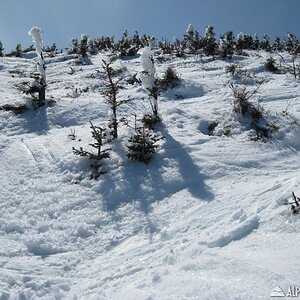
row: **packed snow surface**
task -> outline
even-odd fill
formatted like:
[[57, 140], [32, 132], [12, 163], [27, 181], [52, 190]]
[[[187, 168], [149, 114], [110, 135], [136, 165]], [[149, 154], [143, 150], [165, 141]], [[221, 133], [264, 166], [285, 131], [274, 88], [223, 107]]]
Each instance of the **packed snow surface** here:
[[[126, 145], [130, 129], [120, 123], [120, 138], [109, 145], [112, 150], [110, 159], [105, 161], [103, 168], [107, 172], [97, 180], [90, 180], [89, 160], [73, 155], [72, 148], [87, 147], [92, 142], [89, 120], [96, 125], [106, 126], [108, 118], [108, 107], [101, 94], [104, 76], [101, 72], [101, 63], [109, 54], [93, 55], [89, 64], [76, 64], [77, 58], [63, 53], [53, 58], [46, 57], [47, 75], [47, 99], [57, 101], [51, 105], [17, 115], [0, 110], [0, 123], [1, 198], [0, 207], [0, 299], [228, 299], [269, 299], [272, 291], [278, 286], [285, 292], [290, 285], [299, 286], [300, 270], [300, 215], [292, 215], [288, 207], [282, 204], [294, 193], [300, 195], [299, 153], [300, 147], [300, 94], [299, 81], [290, 75], [269, 73], [263, 65], [269, 55], [263, 52], [249, 52], [249, 56], [234, 56], [232, 60], [216, 60], [191, 54], [181, 59], [171, 55], [162, 58], [155, 52], [156, 75], [161, 77], [169, 65], [180, 75], [181, 83], [160, 93], [159, 104], [162, 123], [155, 129], [164, 136], [158, 152], [148, 165], [126, 159]], [[224, 70], [232, 62], [265, 80], [254, 99], [274, 121], [279, 128], [267, 142], [251, 141], [248, 132], [231, 119], [233, 95], [229, 87], [230, 82], [242, 83]], [[24, 58], [0, 58], [0, 105], [24, 103], [28, 100], [15, 86], [27, 80], [35, 65], [34, 53]], [[133, 101], [119, 107], [118, 116], [123, 117], [150, 111], [148, 96], [140, 83], [129, 84], [125, 82], [119, 96]], [[121, 69], [125, 78], [143, 70], [139, 57], [115, 61], [114, 67]], [[209, 124], [228, 120], [233, 128], [231, 136], [210, 134]], [[254, 88], [255, 83], [249, 82], [249, 89]]]

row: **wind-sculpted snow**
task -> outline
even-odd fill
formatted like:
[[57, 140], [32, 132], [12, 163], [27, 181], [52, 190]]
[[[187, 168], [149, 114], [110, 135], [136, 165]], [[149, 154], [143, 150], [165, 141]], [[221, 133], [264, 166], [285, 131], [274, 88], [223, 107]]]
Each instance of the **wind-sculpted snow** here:
[[[50, 105], [16, 115], [11, 112], [0, 110], [0, 178], [1, 182], [0, 213], [0, 299], [269, 299], [270, 292], [278, 285], [285, 290], [299, 278], [299, 238], [300, 226], [299, 216], [293, 216], [283, 203], [291, 197], [291, 192], [300, 195], [299, 158], [299, 137], [300, 97], [299, 81], [288, 75], [268, 73], [263, 66], [269, 54], [253, 51], [247, 56], [234, 56], [230, 62], [190, 55], [180, 58], [169, 54], [163, 61], [155, 51], [154, 59], [156, 75], [161, 77], [168, 66], [174, 67], [180, 76], [180, 84], [161, 92], [158, 98], [162, 123], [155, 129], [165, 137], [159, 143], [159, 149], [148, 165], [126, 159], [127, 141], [130, 129], [120, 123], [118, 140], [110, 144], [111, 157], [103, 163], [104, 174], [97, 180], [90, 180], [90, 160], [73, 155], [72, 148], [88, 148], [92, 141], [89, 121], [98, 126], [107, 126], [108, 108], [101, 95], [104, 77], [101, 73], [101, 61], [108, 57], [102, 53], [92, 57], [89, 64], [81, 64], [74, 55], [60, 54], [53, 58], [46, 57], [47, 75], [47, 98], [54, 101]], [[232, 92], [229, 87], [230, 81], [240, 85], [240, 80], [225, 72], [225, 67], [236, 62], [260, 78], [266, 78], [256, 99], [279, 128], [268, 141], [251, 141], [246, 127], [232, 117]], [[25, 58], [0, 58], [0, 105], [26, 103], [30, 109], [30, 100], [15, 87], [25, 80], [30, 80], [29, 75], [34, 68], [34, 53], [28, 53]], [[151, 110], [147, 94], [139, 82], [130, 83], [126, 81], [119, 97], [133, 100], [119, 109], [119, 117], [127, 116], [133, 121], [133, 114]], [[126, 79], [142, 71], [140, 57], [127, 60], [117, 60], [115, 64]], [[211, 126], [225, 121], [232, 127], [231, 136], [213, 134]], [[253, 80], [249, 88], [256, 87]]]

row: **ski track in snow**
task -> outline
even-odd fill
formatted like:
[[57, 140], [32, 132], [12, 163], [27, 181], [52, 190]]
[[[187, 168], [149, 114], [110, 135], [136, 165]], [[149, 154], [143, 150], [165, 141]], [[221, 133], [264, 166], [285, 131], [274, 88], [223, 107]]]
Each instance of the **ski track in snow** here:
[[[164, 121], [159, 129], [165, 138], [153, 161], [148, 166], [126, 160], [126, 136], [128, 129], [120, 126], [120, 139], [111, 146], [114, 150], [109, 163], [104, 165], [108, 172], [97, 181], [89, 180], [89, 161], [73, 156], [72, 147], [86, 146], [91, 142], [89, 121], [105, 125], [108, 109], [100, 95], [103, 84], [100, 70], [101, 59], [107, 57], [103, 54], [92, 57], [92, 64], [80, 66], [74, 64], [75, 58], [71, 55], [47, 59], [48, 98], [57, 101], [54, 106], [32, 111], [17, 116], [0, 110], [0, 137], [1, 183], [2, 189], [0, 205], [0, 299], [269, 299], [270, 291], [278, 284], [283, 288], [295, 283], [295, 278], [299, 278], [299, 218], [292, 216], [282, 204], [291, 197], [291, 190], [299, 194], [299, 125], [286, 122], [268, 143], [249, 141], [246, 132], [229, 137], [209, 135], [208, 124], [230, 114], [232, 95], [228, 85], [233, 80], [224, 67], [233, 62], [188, 56], [184, 58], [171, 57], [164, 63], [156, 62], [156, 71], [160, 76], [170, 64], [181, 75], [182, 83], [178, 86], [161, 93], [159, 107]], [[278, 115], [288, 107], [290, 113], [299, 116], [300, 108], [299, 82], [288, 76], [268, 73], [261, 67], [268, 55], [251, 53], [249, 57], [234, 57], [242, 66], [268, 79], [260, 91], [263, 106]], [[27, 78], [33, 67], [33, 59], [0, 58], [0, 104], [25, 102], [24, 98], [14, 86]], [[133, 109], [142, 111], [149, 106], [144, 91], [138, 84], [128, 85], [121, 92], [120, 97], [130, 96], [135, 101], [120, 109], [120, 118]], [[142, 71], [138, 57], [131, 60], [118, 60], [116, 64], [124, 69], [127, 75]], [[75, 129], [76, 139], [72, 140], [67, 136]]]

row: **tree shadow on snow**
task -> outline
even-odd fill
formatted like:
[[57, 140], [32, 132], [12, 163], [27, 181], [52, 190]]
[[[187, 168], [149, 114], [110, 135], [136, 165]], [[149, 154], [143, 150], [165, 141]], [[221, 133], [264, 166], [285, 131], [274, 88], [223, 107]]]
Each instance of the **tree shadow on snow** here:
[[47, 112], [47, 107], [46, 105], [34, 110], [29, 110], [27, 111], [23, 114], [22, 115], [25, 121], [25, 125], [24, 126], [26, 129], [28, 133], [35, 133], [42, 134], [48, 131], [49, 129], [48, 119]]
[[117, 170], [111, 170], [101, 178], [101, 182], [96, 191], [101, 195], [105, 208], [111, 211], [126, 203], [136, 203], [145, 214], [150, 212], [150, 205], [155, 202], [160, 201], [182, 190], [187, 189], [192, 197], [196, 198], [202, 201], [210, 201], [214, 199], [214, 195], [205, 183], [205, 177], [203, 176], [187, 150], [169, 134], [165, 127], [160, 127], [161, 131], [165, 138], [162, 151], [156, 154], [154, 158], [148, 165], [139, 162], [131, 161], [126, 161], [124, 166], [120, 166]]

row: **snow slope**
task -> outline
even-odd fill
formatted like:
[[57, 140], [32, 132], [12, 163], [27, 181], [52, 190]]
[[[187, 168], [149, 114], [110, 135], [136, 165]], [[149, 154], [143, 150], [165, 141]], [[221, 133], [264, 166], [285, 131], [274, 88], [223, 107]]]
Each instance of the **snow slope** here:
[[[291, 197], [291, 191], [300, 194], [299, 156], [300, 142], [299, 136], [300, 98], [299, 81], [290, 76], [268, 73], [263, 66], [268, 55], [263, 52], [250, 52], [249, 57], [235, 56], [232, 61], [213, 60], [196, 56], [181, 58], [169, 56], [159, 60], [156, 52], [156, 70], [160, 77], [169, 65], [175, 68], [182, 80], [180, 85], [160, 94], [159, 107], [163, 120], [158, 129], [165, 137], [155, 158], [148, 165], [126, 160], [127, 127], [121, 125], [119, 140], [109, 145], [113, 149], [111, 159], [105, 163], [106, 174], [96, 181], [89, 179], [89, 162], [72, 154], [72, 147], [86, 147], [91, 141], [89, 121], [101, 125], [106, 125], [108, 108], [100, 94], [102, 87], [101, 60], [108, 55], [100, 54], [91, 58], [91, 64], [77, 66], [75, 56], [62, 54], [54, 58], [47, 58], [47, 98], [57, 101], [54, 106], [32, 110], [16, 116], [10, 112], [0, 111], [0, 159], [1, 163], [0, 240], [0, 299], [269, 299], [271, 291], [278, 285], [285, 291], [292, 285], [299, 285], [300, 265], [300, 216], [293, 216], [283, 202]], [[248, 133], [236, 126], [236, 134], [229, 137], [209, 135], [208, 124], [231, 115], [232, 92], [229, 87], [230, 82], [239, 80], [226, 73], [224, 68], [233, 62], [266, 80], [259, 91], [260, 104], [272, 115], [280, 128], [268, 143], [249, 141]], [[29, 58], [0, 58], [0, 105], [23, 103], [27, 100], [14, 86], [26, 79], [34, 68], [34, 59]], [[119, 117], [149, 110], [147, 96], [140, 84], [131, 85], [127, 83], [119, 96], [134, 99], [128, 104], [120, 108]], [[117, 60], [115, 64], [127, 76], [142, 71], [139, 57], [129, 60]], [[75, 129], [76, 141], [68, 136]]]

